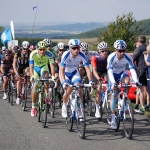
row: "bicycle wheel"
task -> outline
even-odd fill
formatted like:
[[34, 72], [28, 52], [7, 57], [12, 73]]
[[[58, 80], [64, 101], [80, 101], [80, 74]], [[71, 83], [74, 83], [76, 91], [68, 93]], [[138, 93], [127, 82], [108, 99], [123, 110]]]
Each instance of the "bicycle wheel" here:
[[10, 85], [10, 90], [11, 88], [10, 95], [10, 103], [12, 107], [13, 104], [13, 88], [11, 84]]
[[8, 81], [8, 103], [10, 103], [11, 97], [11, 84], [9, 79]]
[[55, 93], [54, 88], [51, 88], [50, 97], [51, 102], [50, 107], [50, 113], [52, 118], [54, 118], [55, 106]]
[[123, 109], [124, 111], [123, 116], [124, 114], [123, 121], [124, 133], [127, 138], [130, 139], [132, 138], [132, 136], [134, 128], [134, 119], [133, 108], [130, 100], [128, 98], [124, 100], [124, 105]]
[[110, 126], [111, 122], [111, 114], [110, 103], [109, 99], [110, 101], [110, 99], [108, 94], [106, 94], [104, 98], [104, 103], [103, 101], [104, 105], [103, 103], [104, 107], [104, 108], [106, 116], [107, 121]]
[[24, 93], [22, 97], [22, 108], [24, 112], [26, 108], [27, 98], [27, 84], [24, 84]]
[[41, 110], [42, 106], [42, 103], [39, 99], [39, 94], [38, 96], [38, 100], [37, 98], [36, 102], [37, 116], [38, 122], [41, 122], [41, 116], [42, 108]]
[[67, 115], [66, 122], [66, 126], [69, 132], [73, 131], [72, 130], [73, 124], [72, 113], [70, 99], [67, 104]]
[[44, 93], [42, 93], [41, 96], [42, 100], [41, 100], [43, 104], [44, 105], [40, 105], [42, 106], [41, 109], [42, 109], [41, 114], [41, 120], [43, 128], [45, 128], [46, 127], [47, 119], [48, 108], [48, 104], [46, 104]]
[[[85, 137], [86, 123], [85, 113], [82, 100], [80, 99], [77, 101], [76, 111], [76, 115], [77, 121], [76, 120], [77, 124], [77, 129], [79, 137], [82, 139]], [[82, 115], [80, 117], [79, 113], [79, 111]], [[81, 108], [77, 108], [79, 105], [80, 107]]]
[[86, 110], [89, 116], [91, 116], [92, 112], [92, 101], [91, 97], [89, 93], [90, 93], [89, 88], [85, 88], [84, 99], [84, 108], [86, 108]]

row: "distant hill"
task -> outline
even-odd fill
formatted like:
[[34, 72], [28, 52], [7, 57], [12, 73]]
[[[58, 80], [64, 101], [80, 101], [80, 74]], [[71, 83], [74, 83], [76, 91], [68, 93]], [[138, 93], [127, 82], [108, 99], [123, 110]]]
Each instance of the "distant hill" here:
[[[72, 35], [68, 37], [63, 37], [66, 38], [92, 38], [97, 37], [104, 31], [108, 29], [107, 27], [102, 27], [104, 28], [97, 28], [97, 29], [82, 33], [74, 35]], [[134, 24], [133, 25], [131, 28], [131, 32], [135, 27], [136, 25], [140, 25], [140, 28], [144, 29], [140, 32], [136, 34], [146, 35], [150, 35], [150, 19], [146, 19], [148, 20], [144, 20], [138, 21]]]

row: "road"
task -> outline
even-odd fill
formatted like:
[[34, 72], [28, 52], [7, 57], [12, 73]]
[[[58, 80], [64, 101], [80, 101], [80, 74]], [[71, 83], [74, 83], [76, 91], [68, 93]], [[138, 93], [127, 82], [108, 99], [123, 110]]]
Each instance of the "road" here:
[[80, 139], [76, 131], [76, 125], [74, 125], [74, 132], [68, 132], [65, 125], [65, 120], [61, 116], [61, 109], [57, 108], [55, 118], [48, 117], [47, 128], [42, 128], [41, 123], [37, 122], [37, 118], [31, 117], [30, 115], [31, 103], [31, 99], [29, 99], [27, 111], [23, 111], [20, 105], [14, 104], [12, 107], [7, 101], [2, 99], [3, 95], [1, 86], [0, 89], [0, 150], [88, 150], [86, 149], [93, 150], [114, 150], [112, 149], [119, 150], [125, 150], [123, 149], [132, 150], [150, 150], [150, 123], [147, 122], [143, 115], [135, 114], [135, 128], [133, 138], [132, 140], [129, 140], [124, 137], [122, 123], [119, 132], [114, 132], [106, 122], [105, 116], [100, 123], [95, 118], [93, 113], [93, 117], [87, 117], [87, 123], [85, 139]]

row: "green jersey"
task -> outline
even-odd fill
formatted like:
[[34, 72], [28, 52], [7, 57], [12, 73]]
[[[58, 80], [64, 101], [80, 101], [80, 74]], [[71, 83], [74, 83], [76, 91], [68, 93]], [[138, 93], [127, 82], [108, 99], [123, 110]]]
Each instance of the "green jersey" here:
[[53, 60], [54, 57], [52, 53], [50, 51], [46, 51], [46, 54], [45, 55], [41, 57], [40, 55], [39, 57], [38, 50], [33, 50], [35, 51], [31, 52], [30, 57], [29, 64], [35, 64], [33, 65], [39, 67], [48, 66], [48, 64], [53, 63], [54, 63], [54, 58]]

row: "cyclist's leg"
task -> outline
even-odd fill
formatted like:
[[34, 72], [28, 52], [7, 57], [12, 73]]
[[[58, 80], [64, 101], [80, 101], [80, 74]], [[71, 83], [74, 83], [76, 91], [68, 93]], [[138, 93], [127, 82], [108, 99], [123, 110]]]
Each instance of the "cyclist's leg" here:
[[[74, 85], [78, 85], [82, 83], [82, 82], [79, 72], [77, 70], [76, 74], [74, 74], [71, 80], [71, 81], [73, 84]], [[79, 94], [82, 101], [83, 101], [83, 97], [82, 88], [79, 88]]]
[[16, 88], [14, 82], [15, 84], [15, 76], [14, 69], [13, 68], [9, 68], [11, 69], [9, 70], [11, 74], [11, 78], [12, 86], [14, 89]]
[[[69, 87], [65, 93], [64, 91], [63, 99], [62, 112], [62, 116], [63, 118], [67, 118], [67, 103], [70, 95], [72, 91], [71, 87], [70, 89]], [[65, 79], [68, 84], [70, 84], [70, 80], [65, 74]], [[62, 76], [58, 76], [60, 77], [61, 85], [63, 83], [61, 77]], [[64, 90], [65, 90], [65, 89], [64, 88]]]
[[7, 76], [3, 76], [3, 86], [4, 94], [3, 98], [4, 100], [7, 99], [6, 88], [7, 90], [8, 81], [8, 77]]
[[34, 117], [36, 116], [36, 101], [38, 94], [38, 89], [40, 85], [40, 81], [36, 80], [37, 79], [39, 79], [40, 75], [41, 68], [35, 67], [34, 68], [34, 78], [35, 80], [33, 86], [31, 94], [32, 104], [31, 112], [31, 116]]
[[26, 73], [27, 77], [27, 84], [28, 88], [32, 88], [31, 87], [30, 74], [30, 72], [29, 67], [26, 67], [24, 71]]

